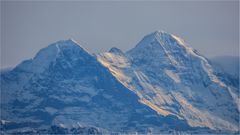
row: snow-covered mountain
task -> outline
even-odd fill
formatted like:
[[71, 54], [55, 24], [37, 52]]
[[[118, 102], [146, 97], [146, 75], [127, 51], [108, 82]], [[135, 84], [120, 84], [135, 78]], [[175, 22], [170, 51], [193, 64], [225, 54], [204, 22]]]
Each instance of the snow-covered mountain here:
[[139, 98], [131, 91], [119, 82], [111, 73], [108, 69], [98, 62], [96, 58], [85, 50], [72, 40], [66, 40], [57, 42], [39, 51], [37, 55], [33, 59], [25, 61], [9, 72], [1, 74], [1, 119], [8, 122], [1, 123], [10, 123], [9, 127], [3, 124], [8, 132], [23, 131], [27, 128], [43, 129], [47, 129], [52, 126], [57, 126], [70, 128], [81, 127], [94, 127], [98, 128], [102, 131], [121, 132], [121, 131], [130, 132], [138, 131], [139, 132], [146, 132], [152, 127], [156, 132], [164, 129], [171, 130], [176, 130], [181, 123], [181, 130], [192, 129], [185, 121], [181, 120], [174, 116], [163, 117], [147, 106], [138, 102]]
[[136, 47], [125, 53], [117, 48], [113, 48], [108, 52], [102, 53], [95, 56], [91, 54], [73, 40], [65, 40], [54, 43], [45, 48], [41, 49], [33, 59], [24, 61], [10, 71], [1, 73], [1, 133], [95, 133], [116, 132], [131, 133], [137, 132], [144, 133], [150, 132], [157, 133], [182, 132], [188, 132], [193, 133], [200, 132], [204, 133], [209, 132], [225, 132], [232, 133], [239, 132], [239, 91], [234, 81], [225, 77], [221, 70], [214, 69], [210, 62], [195, 50], [187, 46], [185, 42], [179, 37], [161, 31], [157, 31], [146, 36], [138, 43]]
[[186, 120], [189, 125], [193, 127], [207, 127], [214, 130], [218, 130], [239, 131], [239, 111], [240, 107], [238, 87], [234, 87], [231, 83], [225, 84], [224, 80], [228, 79], [216, 75], [221, 71], [215, 71], [211, 64], [208, 60], [186, 44], [183, 39], [171, 34], [161, 31], [157, 31], [144, 37], [136, 46], [136, 47], [124, 54], [118, 49], [114, 48], [115, 51], [110, 50], [109, 52], [103, 53], [98, 55], [98, 60], [104, 65], [109, 68], [113, 75], [125, 86], [136, 93], [141, 98], [140, 102], [147, 105], [160, 114], [164, 116], [173, 115], [181, 119]]

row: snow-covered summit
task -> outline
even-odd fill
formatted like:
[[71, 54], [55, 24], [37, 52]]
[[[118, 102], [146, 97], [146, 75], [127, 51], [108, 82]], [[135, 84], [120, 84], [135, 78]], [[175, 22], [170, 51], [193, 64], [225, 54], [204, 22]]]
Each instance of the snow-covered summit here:
[[[227, 87], [225, 83], [221, 79], [214, 70], [211, 64], [207, 59], [185, 43], [184, 40], [172, 34], [162, 31], [156, 31], [146, 36], [132, 49], [123, 56], [119, 56], [113, 53], [109, 54], [101, 55], [98, 56], [99, 61], [108, 67], [115, 77], [127, 87], [132, 90], [141, 98], [141, 102], [148, 105], [162, 115], [168, 115], [172, 114], [184, 119], [193, 127], [207, 127], [213, 129], [232, 130], [237, 131], [237, 124], [238, 120], [237, 116], [239, 113], [239, 100], [237, 97], [237, 92], [236, 88]], [[118, 61], [123, 60], [120, 64], [114, 61]], [[206, 108], [210, 109], [206, 112]], [[226, 105], [227, 102], [230, 105]]]
[[[154, 32], [153, 32], [145, 36], [144, 37], [136, 46], [135, 48], [138, 47], [144, 48], [145, 47], [151, 45], [155, 42], [157, 42], [160, 44], [154, 44], [156, 45], [160, 45], [165, 44], [169, 42], [181, 42], [183, 45], [184, 43], [183, 39], [179, 38], [179, 37], [172, 34], [168, 33], [164, 31], [159, 30]], [[173, 45], [172, 43], [171, 45]]]
[[92, 55], [88, 52], [81, 46], [75, 41], [71, 39], [67, 39], [69, 40], [61, 40], [49, 45], [46, 47], [42, 49], [36, 54], [34, 58], [27, 60], [24, 61], [15, 67], [14, 70], [22, 71], [27, 72], [36, 73], [40, 73], [42, 72], [50, 66], [50, 64], [52, 64], [54, 63], [63, 56], [66, 58], [67, 56], [69, 60], [77, 59], [75, 58], [80, 57], [84, 57], [87, 59], [89, 59]]
[[71, 50], [73, 51], [74, 49], [79, 50], [80, 50], [85, 53], [89, 53], [87, 54], [91, 55], [89, 52], [73, 39], [72, 38], [65, 40], [61, 40], [56, 42], [52, 44], [45, 48], [47, 49], [52, 46], [56, 47], [57, 48], [57, 52], [60, 53], [62, 51]]
[[53, 44], [60, 46], [70, 47], [77, 46], [83, 50], [87, 52], [88, 52], [84, 47], [72, 38], [70, 38], [66, 40], [61, 40], [54, 43]]

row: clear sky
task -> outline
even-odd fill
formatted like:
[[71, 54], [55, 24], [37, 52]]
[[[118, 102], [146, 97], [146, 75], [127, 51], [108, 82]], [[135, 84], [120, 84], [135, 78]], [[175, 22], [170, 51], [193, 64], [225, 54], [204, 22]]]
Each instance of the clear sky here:
[[157, 30], [163, 30], [170, 33], [175, 34], [181, 37], [191, 46], [207, 57], [212, 57], [222, 55], [238, 56], [239, 48], [239, 4], [238, 0], [233, 1], [229, 0], [223, 1], [196, 1], [194, 2], [189, 0], [185, 1], [140, 1], [136, 2], [132, 1], [115, 2], [111, 1], [84, 1], [58, 2], [54, 1], [36, 2], [31, 1], [19, 2], [9, 2], [1, 0], [1, 68], [12, 67], [19, 63], [23, 60], [31, 58], [35, 55], [38, 50], [50, 44], [59, 40], [72, 38], [78, 42], [90, 52], [95, 53], [106, 51], [114, 46], [126, 51], [132, 48], [141, 40], [143, 36]]

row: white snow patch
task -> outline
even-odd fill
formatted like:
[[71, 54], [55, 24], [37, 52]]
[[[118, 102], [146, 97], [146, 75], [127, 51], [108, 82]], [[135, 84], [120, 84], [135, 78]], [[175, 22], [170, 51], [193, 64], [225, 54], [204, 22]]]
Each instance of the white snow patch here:
[[60, 51], [60, 49], [58, 44], [56, 44], [57, 51], [57, 55]]
[[179, 44], [184, 45], [184, 40], [177, 36], [173, 35], [171, 35], [178, 43]]
[[[212, 81], [218, 84], [222, 87], [226, 87], [226, 85], [217, 78], [213, 73], [213, 71], [211, 65], [207, 62], [208, 61], [204, 58], [203, 57], [201, 63], [204, 70], [208, 75]], [[199, 57], [201, 57], [200, 55]]]
[[165, 73], [173, 80], [177, 83], [181, 83], [181, 81], [178, 75], [170, 70], [165, 70]]
[[227, 87], [227, 88], [235, 103], [239, 112], [240, 112], [240, 100], [238, 95], [231, 90], [231, 88]]

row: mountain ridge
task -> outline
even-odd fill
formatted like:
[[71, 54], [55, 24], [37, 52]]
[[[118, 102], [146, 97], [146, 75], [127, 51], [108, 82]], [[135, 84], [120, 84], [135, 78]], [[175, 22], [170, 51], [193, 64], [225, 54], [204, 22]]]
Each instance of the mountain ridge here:
[[[193, 106], [200, 100], [193, 104], [186, 96], [189, 96], [176, 92], [172, 93], [171, 96], [163, 94], [164, 90], [160, 89], [166, 89], [165, 93], [174, 89], [176, 90], [187, 89], [198, 95], [200, 99], [203, 98], [199, 95], [205, 96], [201, 93], [192, 91], [195, 89], [208, 89], [204, 95], [209, 95], [218, 93], [223, 96], [224, 95], [228, 96], [229, 99], [223, 102], [230, 102], [234, 99], [233, 106], [238, 106], [234, 109], [239, 109], [239, 99], [236, 98], [238, 93], [236, 89], [234, 94], [215, 74], [212, 67], [206, 58], [202, 56], [195, 50], [185, 45], [183, 41], [179, 42], [180, 38], [177, 37], [170, 34], [160, 33], [157, 31], [146, 36], [131, 50], [127, 52], [127, 56], [114, 56], [117, 54], [110, 54], [108, 53], [99, 55], [99, 61], [103, 63], [106, 67], [110, 68], [112, 72], [123, 84], [130, 89], [135, 89], [135, 92], [142, 97], [144, 102], [160, 113], [165, 114], [174, 114], [174, 111], [182, 111], [169, 107], [174, 110], [169, 110], [168, 104], [165, 109], [163, 107], [165, 103], [169, 104], [168, 98], [174, 98], [180, 101], [169, 101], [174, 102], [179, 102], [179, 105], [182, 106], [182, 100], [196, 109], [190, 113], [194, 119], [190, 118], [185, 114], [184, 118], [189, 120], [189, 124], [193, 126], [199, 125], [204, 125], [214, 129], [215, 128], [223, 129], [222, 123], [226, 124], [224, 128], [228, 128], [229, 124], [227, 121], [223, 122], [220, 115], [219, 122], [216, 123], [212, 122], [211, 117], [214, 117], [210, 114], [206, 114], [202, 113], [201, 109]], [[112, 62], [114, 57], [119, 62], [122, 58], [128, 64], [130, 60], [130, 68], [122, 63]], [[213, 89], [223, 89], [225, 94], [221, 94]], [[186, 114], [192, 108], [185, 107]], [[156, 101], [162, 98], [167, 98], [166, 101]], [[237, 113], [231, 115], [236, 119], [238, 112], [234, 111]], [[201, 119], [202, 123], [197, 123], [195, 119]], [[159, 92], [159, 96], [150, 95], [154, 94]], [[204, 104], [208, 106], [209, 103], [205, 101], [200, 102], [205, 102]], [[205, 97], [210, 101], [214, 98]], [[161, 75], [153, 75], [156, 73], [161, 73]], [[237, 126], [238, 121], [233, 120]], [[212, 104], [210, 108], [215, 108]], [[201, 81], [203, 84], [198, 85]], [[177, 94], [176, 93], [180, 94], [180, 98]], [[185, 76], [181, 73], [187, 74]], [[187, 94], [187, 93], [183, 91], [181, 92]], [[221, 125], [222, 128], [217, 127]], [[132, 81], [131, 78], [135, 78]], [[214, 112], [218, 114], [218, 111]], [[194, 112], [199, 112], [195, 114]], [[229, 114], [231, 114], [230, 110]], [[221, 124], [216, 126], [217, 124]]]
[[[89, 127], [95, 127], [109, 131], [124, 131], [145, 133], [149, 131], [156, 133], [167, 131], [194, 132], [240, 132], [237, 126], [239, 110], [235, 110], [238, 103], [237, 88], [231, 86], [227, 89], [224, 82], [219, 80], [207, 59], [198, 55], [194, 49], [186, 46], [184, 41], [180, 38], [162, 31], [156, 31], [144, 37], [135, 47], [124, 54], [119, 48], [113, 48], [109, 51], [95, 56], [90, 53], [72, 39], [58, 41], [39, 51], [34, 58], [23, 62], [10, 71], [6, 73], [1, 74], [1, 93], [5, 96], [1, 98], [1, 111], [2, 115], [1, 120], [20, 122], [19, 124], [15, 124], [16, 129], [12, 130], [6, 130], [6, 132], [14, 133], [14, 130], [23, 130], [26, 126], [21, 128], [21, 122], [33, 122], [37, 129], [53, 125], [59, 125], [63, 127], [80, 123]], [[0, 126], [7, 126], [3, 122]], [[202, 65], [210, 66], [206, 68]]]

